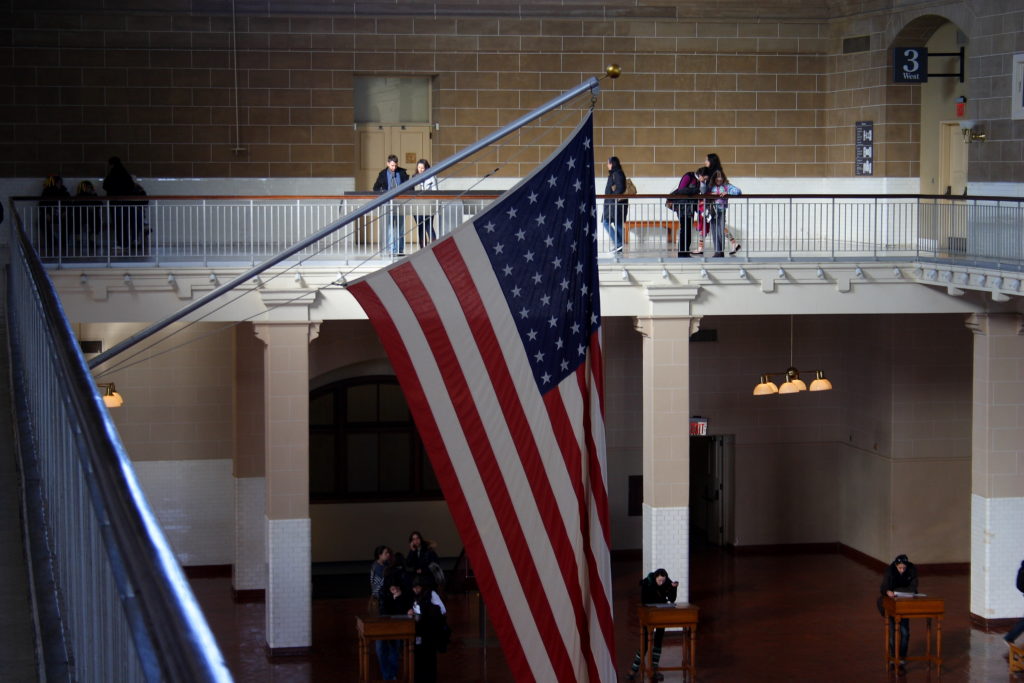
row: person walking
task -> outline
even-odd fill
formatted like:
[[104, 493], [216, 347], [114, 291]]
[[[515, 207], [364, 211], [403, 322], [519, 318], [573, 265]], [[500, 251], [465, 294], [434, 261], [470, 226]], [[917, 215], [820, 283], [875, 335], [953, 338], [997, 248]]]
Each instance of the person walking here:
[[[623, 248], [623, 234], [624, 224], [628, 210], [628, 200], [624, 197], [606, 196], [604, 200], [602, 223], [611, 243], [611, 252], [620, 253]], [[624, 195], [626, 191], [626, 177], [618, 157], [612, 156], [607, 161], [608, 175], [604, 195]]]

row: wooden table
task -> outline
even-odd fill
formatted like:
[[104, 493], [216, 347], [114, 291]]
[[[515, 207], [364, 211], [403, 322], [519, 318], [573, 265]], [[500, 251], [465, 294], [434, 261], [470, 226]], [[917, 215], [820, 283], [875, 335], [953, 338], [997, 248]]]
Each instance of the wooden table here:
[[[899, 620], [906, 618], [926, 618], [927, 626], [926, 656], [905, 657], [906, 660], [926, 660], [930, 669], [933, 662], [938, 672], [941, 668], [941, 625], [944, 614], [944, 599], [933, 597], [892, 597], [884, 596], [883, 601], [884, 618], [883, 641], [886, 670], [891, 666], [897, 665], [900, 659], [899, 655], [901, 635], [899, 631]], [[888, 630], [890, 617], [894, 618], [894, 649], [890, 655], [888, 646]], [[932, 619], [936, 622], [934, 655], [932, 651]]]
[[399, 640], [404, 641], [402, 669], [402, 680], [413, 683], [413, 653], [415, 638], [415, 622], [412, 616], [403, 615], [395, 616], [356, 616], [356, 625], [358, 636], [359, 660], [359, 681], [364, 682], [369, 681], [370, 664], [369, 660], [370, 642], [382, 640]]
[[639, 617], [641, 629], [641, 652], [640, 679], [641, 683], [645, 680], [646, 671], [653, 669], [651, 660], [654, 646], [648, 647], [653, 635], [653, 630], [659, 628], [684, 628], [684, 636], [682, 666], [676, 667], [665, 667], [662, 662], [659, 666], [659, 671], [686, 671], [691, 680], [695, 680], [696, 636], [699, 608], [690, 604], [682, 603], [667, 605], [642, 605], [639, 609]]

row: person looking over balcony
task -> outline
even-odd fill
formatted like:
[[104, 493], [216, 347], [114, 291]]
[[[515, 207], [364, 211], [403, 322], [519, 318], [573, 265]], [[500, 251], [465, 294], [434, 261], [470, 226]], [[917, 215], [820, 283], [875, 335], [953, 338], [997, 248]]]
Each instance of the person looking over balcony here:
[[[384, 240], [390, 256], [404, 256], [404, 217], [389, 203], [385, 218], [385, 229]], [[397, 187], [409, 179], [406, 169], [398, 166], [398, 157], [394, 154], [390, 154], [387, 159], [386, 167], [381, 170], [372, 188], [374, 192], [383, 192]]]
[[[436, 236], [433, 226], [433, 215], [430, 213], [415, 216], [417, 223], [418, 246], [422, 248], [434, 240]], [[415, 190], [420, 191], [437, 191], [438, 187], [438, 183], [436, 177], [430, 177], [415, 185]], [[424, 159], [420, 159], [417, 163], [416, 172], [413, 177], [415, 178], [420, 175], [425, 173], [431, 166], [428, 160]], [[421, 208], [427, 208], [430, 206], [425, 204]]]
[[677, 188], [670, 193], [672, 197], [667, 202], [668, 208], [678, 214], [679, 226], [678, 258], [690, 258], [691, 231], [694, 215], [699, 204], [696, 196], [700, 191], [700, 181], [696, 172], [691, 171], [685, 173], [680, 179]]

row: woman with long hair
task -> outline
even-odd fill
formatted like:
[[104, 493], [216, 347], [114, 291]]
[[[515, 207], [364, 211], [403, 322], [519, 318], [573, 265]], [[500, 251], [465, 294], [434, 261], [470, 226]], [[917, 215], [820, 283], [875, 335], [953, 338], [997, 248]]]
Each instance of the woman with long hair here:
[[[612, 243], [612, 251], [616, 253], [622, 252], [624, 224], [628, 210], [628, 199], [616, 197], [606, 196], [603, 209], [602, 224]], [[606, 195], [624, 195], [626, 190], [626, 177], [618, 157], [613, 156], [608, 159], [608, 177], [604, 193]]]
[[[421, 215], [415, 215], [418, 233], [418, 246], [422, 248], [434, 240], [436, 236], [433, 226], [433, 222], [434, 218], [432, 213], [428, 213]], [[435, 177], [430, 177], [415, 185], [415, 191], [437, 191], [438, 187], [438, 183]], [[431, 166], [427, 159], [420, 159], [417, 163], [416, 171], [413, 176], [413, 178], [425, 173]], [[430, 207], [425, 203], [418, 208], [422, 209]]]

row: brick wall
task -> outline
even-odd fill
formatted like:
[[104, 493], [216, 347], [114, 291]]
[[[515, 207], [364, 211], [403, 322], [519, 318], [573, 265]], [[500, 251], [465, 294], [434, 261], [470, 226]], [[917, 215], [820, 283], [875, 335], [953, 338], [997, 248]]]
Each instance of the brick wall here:
[[[0, 111], [0, 176], [103, 176], [107, 156], [119, 154], [133, 173], [145, 177], [333, 177], [354, 175], [353, 74], [431, 75], [435, 80], [433, 158], [440, 159], [616, 62], [624, 68], [622, 78], [603, 81], [596, 111], [596, 156], [619, 155], [633, 176], [673, 176], [717, 151], [733, 176], [790, 177], [850, 177], [853, 173], [853, 121], [876, 121], [878, 175], [913, 178], [918, 172], [919, 99], [915, 87], [890, 85], [889, 48], [901, 27], [930, 12], [956, 19], [971, 36], [971, 75], [977, 75], [977, 116], [991, 119], [990, 143], [972, 150], [971, 179], [995, 179], [1019, 176], [1023, 130], [1008, 121], [1009, 55], [1022, 47], [1021, 12], [995, 0], [937, 3], [899, 2], [896, 10], [834, 9], [838, 18], [787, 0], [770, 6], [745, 0], [718, 3], [714, 20], [695, 21], [709, 10], [705, 4], [641, 0], [627, 6], [584, 0], [518, 4], [513, 18], [496, 2], [406, 2], [373, 6], [317, 0], [257, 12], [244, 3], [233, 18], [230, 4], [141, 1], [134, 10], [104, 9], [102, 3], [66, 2], [58, 9], [17, 9], [0, 30]], [[548, 135], [525, 134], [459, 174], [490, 172], [497, 158], [506, 164], [503, 175], [518, 176], [534, 165], [579, 117], [550, 114], [542, 122], [553, 129]], [[869, 51], [842, 55], [843, 37], [870, 35]]]

